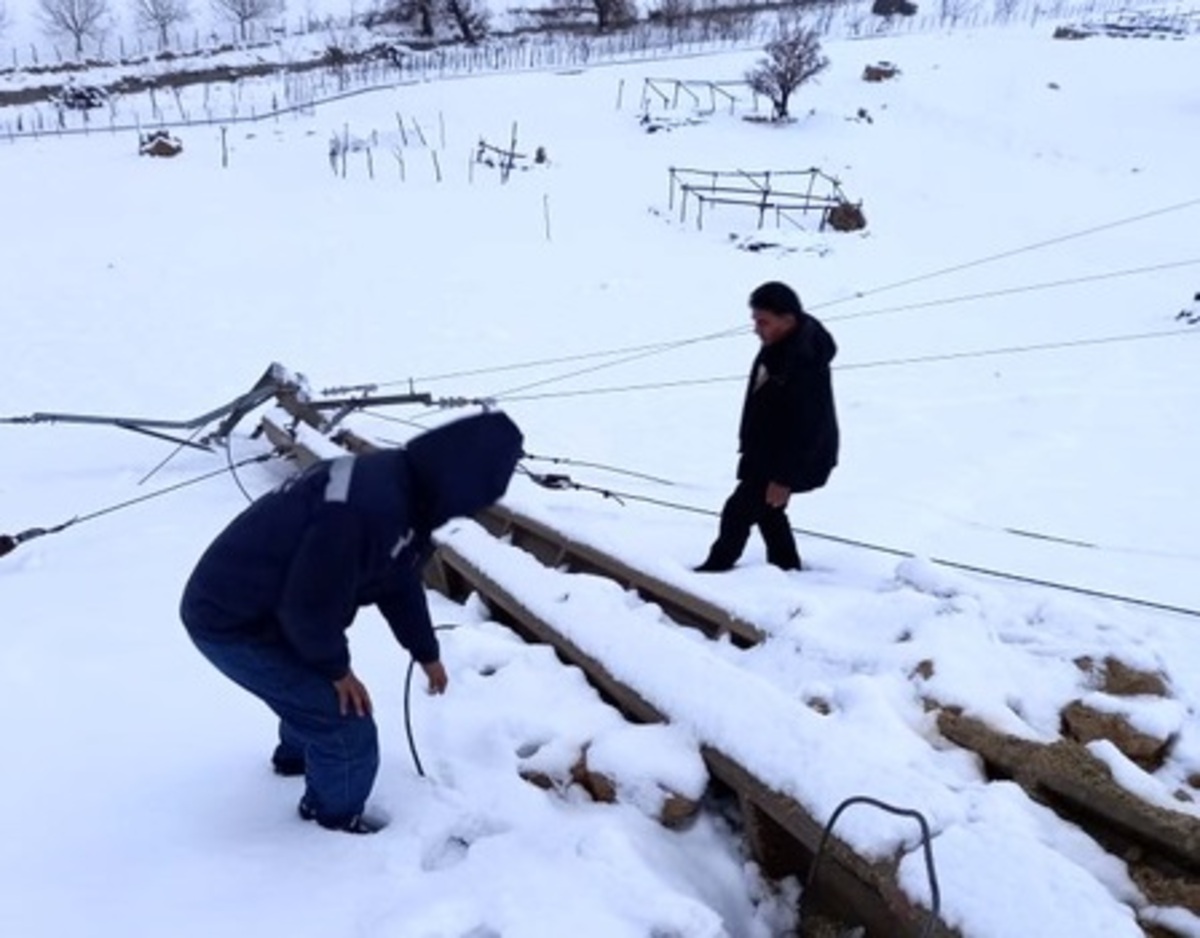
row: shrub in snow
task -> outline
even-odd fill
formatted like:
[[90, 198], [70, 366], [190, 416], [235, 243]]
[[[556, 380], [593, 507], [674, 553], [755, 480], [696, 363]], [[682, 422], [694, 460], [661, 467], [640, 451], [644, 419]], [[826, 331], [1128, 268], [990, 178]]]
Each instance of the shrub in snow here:
[[874, 0], [872, 7], [872, 13], [879, 16], [888, 17], [896, 15], [911, 16], [915, 15], [918, 9], [917, 4], [906, 0]]
[[109, 96], [106, 90], [98, 86], [67, 84], [50, 100], [59, 107], [75, 110], [88, 110], [102, 107], [107, 103]]
[[833, 228], [838, 231], [844, 232], [860, 230], [866, 228], [866, 220], [860, 204], [844, 202], [829, 209], [825, 221]]
[[897, 76], [900, 72], [899, 68], [892, 63], [885, 61], [881, 61], [876, 64], [865, 66], [862, 79], [868, 82], [880, 82], [892, 79]]
[[173, 157], [183, 152], [183, 146], [181, 141], [164, 130], [160, 130], [141, 135], [139, 147], [139, 154], [157, 157]]
[[801, 85], [812, 80], [829, 65], [829, 60], [822, 54], [819, 35], [816, 31], [797, 24], [785, 24], [780, 27], [779, 36], [765, 47], [766, 57], [760, 60], [755, 68], [746, 73], [746, 80], [754, 92], [765, 96], [773, 103], [775, 121], [787, 119], [790, 98]]

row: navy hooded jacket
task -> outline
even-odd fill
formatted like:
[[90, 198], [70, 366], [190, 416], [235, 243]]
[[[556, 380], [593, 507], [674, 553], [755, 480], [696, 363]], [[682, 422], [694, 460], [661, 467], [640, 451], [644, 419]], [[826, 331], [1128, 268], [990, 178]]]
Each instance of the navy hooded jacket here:
[[832, 337], [816, 318], [801, 312], [796, 328], [777, 343], [764, 346], [755, 358], [748, 383], [740, 428], [740, 450], [738, 479], [785, 484], [794, 492], [807, 492], [825, 485], [838, 460], [839, 432], [829, 367], [838, 350]]
[[452, 517], [472, 515], [498, 500], [506, 489], [522, 451], [522, 434], [506, 415], [487, 412], [423, 433], [405, 447], [321, 462], [247, 508], [209, 546], [193, 572], [182, 596], [181, 616], [190, 633], [210, 641], [283, 640], [307, 663], [334, 681], [346, 675], [351, 663], [345, 634], [360, 606], [376, 604], [400, 643], [421, 663], [435, 662], [440, 655], [422, 584], [422, 569], [431, 552], [431, 533]]

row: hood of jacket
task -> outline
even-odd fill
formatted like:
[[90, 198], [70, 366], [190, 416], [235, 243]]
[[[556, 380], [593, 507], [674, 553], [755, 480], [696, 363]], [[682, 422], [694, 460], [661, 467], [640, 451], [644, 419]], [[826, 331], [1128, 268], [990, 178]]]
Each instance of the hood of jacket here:
[[515, 423], [504, 413], [490, 412], [461, 419], [426, 432], [409, 442], [405, 449], [410, 475], [419, 495], [421, 520], [431, 532], [454, 517], [471, 516], [499, 500], [506, 490], [523, 451], [523, 437]]
[[791, 344], [794, 353], [807, 362], [828, 366], [837, 354], [837, 346], [832, 336], [819, 320], [806, 314], [800, 318], [797, 328], [781, 344]]

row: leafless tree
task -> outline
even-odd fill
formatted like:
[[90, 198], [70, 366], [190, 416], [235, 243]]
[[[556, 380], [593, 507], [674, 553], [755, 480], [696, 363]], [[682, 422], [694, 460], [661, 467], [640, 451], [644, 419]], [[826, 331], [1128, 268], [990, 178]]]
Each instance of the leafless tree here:
[[490, 12], [481, 0], [445, 0], [445, 9], [448, 16], [452, 19], [462, 38], [467, 43], [473, 45], [487, 36], [490, 28]]
[[46, 31], [51, 34], [67, 36], [73, 40], [76, 57], [82, 55], [84, 41], [88, 39], [97, 40], [103, 35], [106, 24], [110, 17], [109, 0], [38, 0], [38, 13]]
[[599, 31], [603, 32], [611, 28], [627, 24], [636, 18], [636, 13], [630, 0], [590, 0], [597, 17], [597, 27]]
[[943, 23], [948, 22], [952, 25], [957, 25], [958, 21], [964, 18], [974, 10], [974, 0], [941, 0], [940, 7], [940, 16]]
[[171, 29], [190, 19], [191, 13], [187, 0], [133, 0], [133, 11], [140, 26], [157, 34], [160, 48], [166, 48], [169, 42], [169, 34]]
[[657, 8], [651, 12], [651, 19], [656, 19], [669, 29], [674, 29], [684, 24], [695, 12], [695, 0], [661, 0]]
[[420, 35], [427, 37], [434, 37], [437, 18], [437, 0], [381, 0], [364, 18], [364, 24], [371, 28], [384, 24], [406, 24], [415, 25]]
[[775, 120], [782, 120], [788, 117], [789, 100], [797, 88], [811, 80], [828, 66], [829, 60], [822, 54], [819, 36], [816, 31], [796, 24], [781, 24], [778, 37], [765, 47], [766, 57], [760, 60], [755, 68], [746, 73], [746, 81], [755, 92], [768, 98], [773, 103]]
[[1008, 22], [1015, 16], [1021, 0], [994, 0], [994, 7], [996, 18], [1003, 22]]
[[245, 41], [248, 37], [248, 29], [251, 23], [268, 19], [282, 12], [284, 8], [284, 0], [211, 0], [214, 11], [223, 18], [237, 25], [241, 40]]

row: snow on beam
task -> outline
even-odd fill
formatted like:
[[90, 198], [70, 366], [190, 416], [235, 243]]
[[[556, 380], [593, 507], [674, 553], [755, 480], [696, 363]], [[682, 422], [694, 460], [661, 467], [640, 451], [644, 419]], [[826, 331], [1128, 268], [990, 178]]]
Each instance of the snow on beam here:
[[[549, 644], [568, 662], [582, 668], [594, 685], [627, 715], [642, 722], [669, 722], [666, 713], [628, 684], [614, 676], [608, 667], [539, 614], [447, 541], [440, 542], [436, 562], [443, 569], [433, 579], [450, 585], [451, 594], [461, 599], [473, 591], [483, 597], [493, 615], [530, 639]], [[794, 800], [767, 786], [742, 764], [707, 743], [700, 748], [711, 774], [738, 794], [747, 812], [752, 839], [767, 856], [756, 857], [773, 876], [806, 871], [822, 835], [822, 825]], [[821, 898], [829, 897], [826, 905], [844, 919], [863, 924], [869, 935], [894, 938], [918, 934], [927, 914], [907, 900], [882, 866], [866, 861], [836, 839], [830, 839], [820, 884]], [[768, 839], [761, 836], [764, 818], [778, 830]], [[948, 936], [954, 933], [936, 926], [933, 935]], [[778, 831], [788, 834], [786, 843], [778, 835]]]
[[478, 520], [495, 536], [510, 536], [514, 543], [553, 565], [565, 563], [573, 569], [600, 573], [636, 591], [645, 598], [661, 606], [668, 616], [681, 624], [697, 627], [714, 637], [732, 634], [744, 644], [759, 644], [765, 635], [758, 627], [727, 610], [673, 586], [587, 544], [569, 538], [551, 527], [502, 505], [495, 505]]

